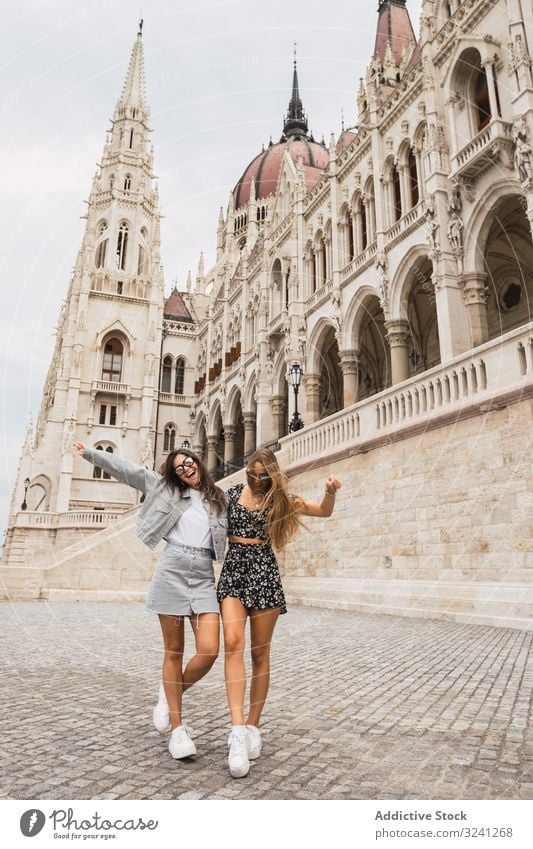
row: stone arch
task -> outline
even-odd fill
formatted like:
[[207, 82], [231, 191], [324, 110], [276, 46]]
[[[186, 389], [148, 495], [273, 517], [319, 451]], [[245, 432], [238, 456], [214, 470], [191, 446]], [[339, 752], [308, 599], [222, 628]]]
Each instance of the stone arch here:
[[379, 299], [379, 290], [371, 284], [365, 283], [359, 288], [350, 302], [346, 311], [343, 324], [342, 345], [343, 350], [347, 350], [358, 347], [358, 329], [360, 322], [360, 315], [364, 310], [364, 304], [369, 297], [375, 297]]
[[334, 325], [329, 319], [321, 318], [317, 323], [311, 334], [308, 346], [308, 353], [309, 375], [315, 379], [312, 395], [308, 392], [308, 403], [313, 420], [327, 416], [341, 409], [343, 405], [343, 380], [340, 365], [340, 355]]
[[202, 460], [205, 463], [207, 459], [207, 426], [206, 417], [204, 411], [201, 411], [196, 418], [193, 439], [193, 450]]
[[323, 316], [317, 321], [310, 334], [307, 345], [306, 369], [305, 370], [306, 373], [318, 373], [320, 364], [320, 344], [324, 336], [327, 332], [329, 328], [335, 329], [332, 320]]
[[520, 184], [507, 178], [493, 183], [481, 196], [473, 208], [468, 220], [468, 227], [464, 227], [464, 265], [465, 271], [475, 271], [482, 275], [485, 271], [485, 265], [483, 250], [479, 247], [485, 245], [493, 222], [493, 214], [499, 204], [509, 198], [520, 195]]
[[238, 468], [242, 468], [244, 457], [244, 423], [242, 399], [240, 387], [236, 385], [233, 385], [228, 396], [224, 426], [225, 435], [224, 442], [225, 455], [224, 453], [225, 474], [230, 474]]
[[522, 195], [514, 194], [501, 199], [488, 214], [488, 220], [483, 229], [484, 239], [479, 243], [478, 251], [483, 260], [487, 297], [487, 335], [490, 340], [530, 322], [533, 315], [533, 245], [529, 221], [522, 205]]
[[412, 246], [401, 260], [390, 284], [388, 297], [389, 303], [390, 319], [403, 319], [407, 317], [409, 292], [411, 284], [409, 277], [410, 272], [414, 266], [421, 260], [428, 258], [428, 246], [420, 244]]
[[49, 510], [52, 487], [51, 479], [46, 474], [39, 474], [31, 479], [26, 498], [27, 509], [32, 512], [46, 512]]

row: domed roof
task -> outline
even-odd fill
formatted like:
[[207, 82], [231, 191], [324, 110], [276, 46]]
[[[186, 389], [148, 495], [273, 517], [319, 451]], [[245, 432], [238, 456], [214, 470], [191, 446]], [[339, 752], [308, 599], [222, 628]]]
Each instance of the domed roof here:
[[246, 169], [235, 187], [233, 195], [235, 210], [249, 202], [252, 181], [254, 181], [256, 199], [263, 199], [274, 193], [276, 189], [285, 150], [287, 150], [295, 163], [301, 155], [303, 161], [307, 187], [311, 188], [318, 180], [322, 171], [329, 165], [329, 152], [320, 144], [305, 138], [291, 137], [286, 140], [270, 146], [253, 159]]
[[287, 113], [284, 120], [283, 133], [279, 143], [270, 145], [251, 161], [235, 187], [233, 194], [234, 209], [238, 209], [249, 202], [252, 182], [253, 180], [256, 200], [264, 199], [275, 192], [285, 151], [287, 150], [295, 163], [302, 156], [306, 183], [308, 190], [319, 180], [322, 172], [329, 164], [329, 153], [323, 145], [316, 142], [309, 133], [307, 119], [303, 109], [299, 91], [296, 58], [294, 62], [292, 92]]

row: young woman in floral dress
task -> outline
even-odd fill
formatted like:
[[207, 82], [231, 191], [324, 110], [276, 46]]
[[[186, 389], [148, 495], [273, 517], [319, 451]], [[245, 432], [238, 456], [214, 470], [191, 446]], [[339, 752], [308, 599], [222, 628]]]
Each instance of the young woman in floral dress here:
[[[307, 502], [299, 497], [288, 495], [286, 478], [280, 469], [276, 457], [269, 449], [260, 448], [249, 458], [246, 471], [247, 482], [228, 489], [228, 537], [229, 547], [218, 584], [217, 593], [221, 608], [225, 648], [225, 679], [232, 724], [229, 740], [229, 768], [233, 777], [243, 777], [249, 772], [249, 761], [259, 757], [261, 750], [260, 719], [269, 687], [270, 646], [278, 615], [288, 612], [274, 549], [281, 550], [299, 529], [302, 516], [329, 517], [333, 512], [336, 494], [342, 483], [333, 475], [326, 482], [325, 493], [320, 503]], [[250, 707], [245, 724], [244, 713], [246, 678], [244, 662], [245, 624], [250, 618], [252, 673], [250, 692]]]

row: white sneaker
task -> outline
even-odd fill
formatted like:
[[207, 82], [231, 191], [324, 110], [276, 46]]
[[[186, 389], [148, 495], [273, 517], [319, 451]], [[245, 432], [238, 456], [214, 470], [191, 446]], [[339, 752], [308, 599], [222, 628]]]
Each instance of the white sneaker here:
[[157, 705], [153, 710], [153, 723], [156, 729], [159, 733], [163, 734], [171, 730], [169, 709], [162, 682], [159, 687], [159, 696]]
[[191, 737], [191, 730], [188, 726], [181, 725], [172, 730], [169, 745], [169, 752], [173, 758], [178, 759], [194, 756], [197, 752], [195, 745]]
[[256, 759], [261, 755], [262, 744], [261, 735], [258, 727], [250, 725], [246, 726], [249, 739], [249, 751], [248, 755], [250, 760]]
[[249, 742], [250, 738], [244, 725], [243, 727], [234, 728], [230, 734], [228, 740], [229, 753], [228, 762], [229, 767], [232, 777], [237, 778], [243, 777], [247, 775], [250, 769], [249, 756]]

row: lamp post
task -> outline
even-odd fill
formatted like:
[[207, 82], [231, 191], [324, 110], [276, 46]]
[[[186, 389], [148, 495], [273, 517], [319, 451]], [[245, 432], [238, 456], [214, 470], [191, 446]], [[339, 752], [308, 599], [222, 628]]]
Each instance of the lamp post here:
[[303, 428], [304, 424], [298, 411], [297, 401], [298, 397], [298, 391], [300, 386], [302, 374], [303, 372], [301, 367], [298, 363], [294, 363], [290, 368], [289, 373], [295, 397], [295, 408], [289, 427], [289, 433], [295, 432]]
[[31, 479], [27, 478], [24, 481], [24, 499], [21, 505], [21, 510], [25, 511], [27, 508], [27, 504], [26, 500], [27, 492], [30, 484], [30, 480]]

